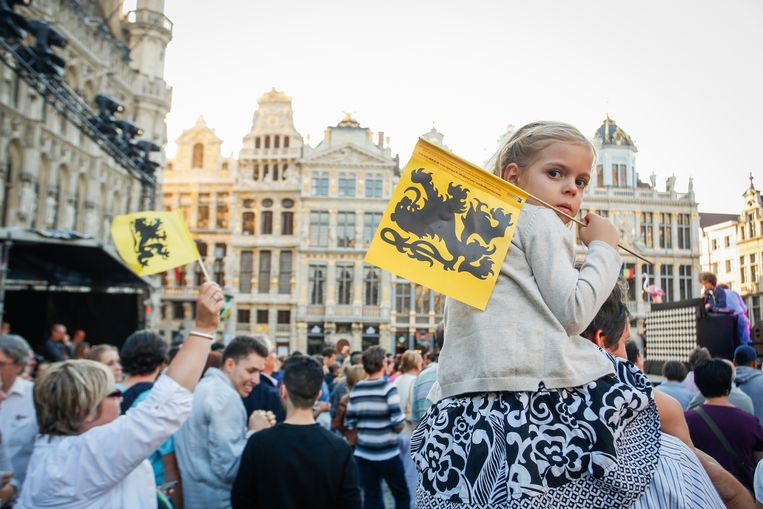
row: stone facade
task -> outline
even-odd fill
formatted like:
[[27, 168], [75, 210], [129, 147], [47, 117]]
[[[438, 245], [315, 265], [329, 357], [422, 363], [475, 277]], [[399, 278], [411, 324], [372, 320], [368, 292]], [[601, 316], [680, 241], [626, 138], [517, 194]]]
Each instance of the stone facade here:
[[[140, 210], [141, 184], [90, 139], [51, 107], [6, 65], [0, 67], [0, 212], [0, 226], [73, 230], [111, 244], [110, 225], [114, 215]], [[164, 51], [171, 38], [172, 24], [163, 14], [164, 0], [138, 0], [136, 10], [125, 16], [121, 15], [121, 2], [111, 0], [72, 2], [41, 0], [17, 11], [29, 19], [48, 20], [68, 38], [68, 46], [55, 52], [66, 61], [64, 77], [69, 86], [96, 109], [93, 100], [97, 94], [106, 94], [120, 101], [126, 110], [122, 117], [142, 127], [145, 132], [140, 138], [164, 146], [166, 142], [165, 117], [170, 108], [171, 90], [163, 79]], [[101, 13], [116, 13], [108, 19]], [[154, 158], [163, 162], [163, 153]]]

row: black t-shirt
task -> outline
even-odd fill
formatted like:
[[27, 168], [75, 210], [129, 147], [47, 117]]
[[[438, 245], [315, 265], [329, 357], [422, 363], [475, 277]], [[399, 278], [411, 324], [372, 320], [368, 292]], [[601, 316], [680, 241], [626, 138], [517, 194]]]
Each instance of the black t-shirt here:
[[231, 499], [233, 508], [309, 508], [313, 509], [360, 508], [360, 494], [357, 469], [350, 446], [343, 440], [316, 424], [308, 425], [297, 425], [282, 423], [272, 428], [256, 433], [250, 437], [242, 456], [238, 473], [233, 485]]

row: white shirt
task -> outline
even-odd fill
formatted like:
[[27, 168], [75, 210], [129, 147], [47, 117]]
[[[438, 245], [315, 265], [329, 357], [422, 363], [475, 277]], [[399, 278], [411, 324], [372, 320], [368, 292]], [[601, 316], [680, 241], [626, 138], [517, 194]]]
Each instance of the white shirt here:
[[17, 377], [12, 387], [6, 394], [6, 398], [0, 405], [0, 431], [7, 456], [11, 463], [14, 479], [12, 483], [18, 487], [23, 484], [28, 463], [33, 451], [35, 438], [38, 430], [33, 398], [33, 382]]
[[107, 509], [156, 508], [156, 488], [152, 469], [147, 459], [169, 436], [175, 433], [191, 412], [192, 394], [169, 377], [162, 375], [156, 382], [146, 400], [112, 422], [73, 436], [55, 436], [41, 435], [36, 442], [20, 498], [15, 508], [20, 509], [41, 507], [63, 509]]

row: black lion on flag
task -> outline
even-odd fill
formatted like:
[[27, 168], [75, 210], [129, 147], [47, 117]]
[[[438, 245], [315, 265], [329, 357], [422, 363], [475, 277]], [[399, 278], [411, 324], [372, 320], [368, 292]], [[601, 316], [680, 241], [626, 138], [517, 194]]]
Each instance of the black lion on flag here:
[[142, 267], [146, 267], [153, 257], [158, 256], [167, 259], [170, 255], [168, 248], [167, 235], [163, 228], [162, 220], [157, 219], [138, 218], [131, 222], [131, 229], [134, 250], [137, 255], [137, 261]]
[[[479, 279], [484, 279], [493, 274], [493, 262], [490, 257], [497, 248], [491, 245], [493, 240], [504, 235], [508, 227], [512, 226], [511, 215], [500, 208], [487, 209], [487, 205], [476, 198], [468, 199], [469, 190], [458, 184], [450, 183], [446, 195], [441, 195], [434, 185], [431, 173], [420, 167], [411, 173], [411, 181], [418, 186], [407, 187], [403, 198], [396, 204], [390, 218], [398, 227], [411, 236], [404, 236], [388, 226], [380, 232], [380, 238], [411, 258], [425, 262], [431, 267], [436, 260], [444, 269], [468, 273]], [[442, 240], [448, 252], [441, 252], [428, 238]], [[459, 234], [458, 221], [462, 226]]]

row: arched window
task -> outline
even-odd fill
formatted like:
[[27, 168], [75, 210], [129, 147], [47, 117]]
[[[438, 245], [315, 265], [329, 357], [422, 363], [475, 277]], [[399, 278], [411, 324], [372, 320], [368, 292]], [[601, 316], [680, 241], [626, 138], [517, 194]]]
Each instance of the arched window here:
[[92, 235], [92, 232], [86, 232], [86, 203], [88, 199], [88, 183], [84, 174], [81, 172], [77, 179], [74, 198], [75, 216], [75, 220], [73, 223], [73, 228], [77, 231]]
[[18, 194], [17, 187], [22, 164], [22, 152], [18, 140], [13, 140], [8, 144], [6, 155], [6, 159], [3, 163], [2, 169], [4, 181], [4, 188], [2, 210], [2, 226], [9, 226], [11, 211], [13, 207], [11, 201], [13, 196]]
[[204, 147], [202, 143], [197, 143], [193, 146], [192, 163], [192, 168], [203, 168]]

